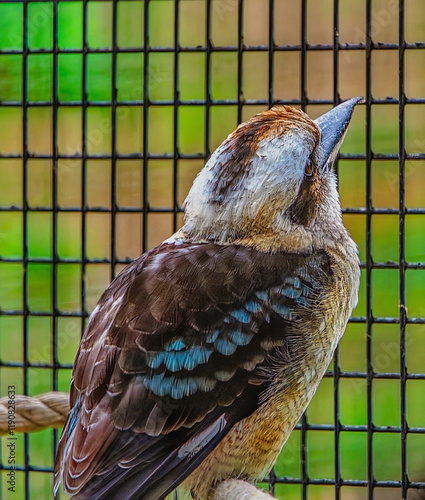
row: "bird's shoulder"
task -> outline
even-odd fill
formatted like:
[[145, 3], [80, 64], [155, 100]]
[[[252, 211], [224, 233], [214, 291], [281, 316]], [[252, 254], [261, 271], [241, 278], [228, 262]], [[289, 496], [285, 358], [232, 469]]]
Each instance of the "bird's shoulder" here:
[[[78, 390], [93, 394], [119, 373], [121, 378], [139, 375], [144, 378], [144, 386], [155, 394], [180, 399], [198, 392], [195, 385], [201, 386], [201, 391], [208, 392], [238, 369], [248, 372], [263, 360], [269, 349], [285, 342], [285, 324], [289, 324], [298, 311], [304, 315], [312, 311], [308, 306], [327, 290], [332, 272], [330, 259], [326, 251], [307, 255], [282, 252], [266, 253], [240, 245], [196, 244], [184, 243], [180, 244], [164, 244], [150, 251], [129, 265], [112, 283], [101, 298], [90, 320], [78, 352], [73, 381]], [[198, 370], [202, 370], [202, 380], [197, 380], [191, 389], [175, 384], [180, 373], [195, 375]], [[165, 374], [170, 374], [172, 383], [167, 386]], [[205, 374], [207, 366], [212, 366], [213, 373]]]

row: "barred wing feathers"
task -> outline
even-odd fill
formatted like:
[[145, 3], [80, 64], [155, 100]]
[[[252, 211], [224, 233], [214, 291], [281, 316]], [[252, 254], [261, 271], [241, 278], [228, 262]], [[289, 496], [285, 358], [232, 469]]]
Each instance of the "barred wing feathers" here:
[[71, 392], [71, 411], [61, 438], [56, 465], [57, 486], [62, 478], [67, 491], [81, 498], [108, 497], [156, 499], [163, 498], [192, 472], [236, 423], [254, 412], [270, 382], [267, 369], [271, 362], [291, 363], [291, 336], [297, 336], [297, 346], [303, 333], [293, 327], [293, 319], [299, 315], [313, 315], [311, 305], [329, 286], [329, 258], [325, 252], [309, 255], [262, 253], [248, 246], [206, 244], [163, 244], [132, 263], [113, 281], [101, 298], [90, 320], [76, 357]]

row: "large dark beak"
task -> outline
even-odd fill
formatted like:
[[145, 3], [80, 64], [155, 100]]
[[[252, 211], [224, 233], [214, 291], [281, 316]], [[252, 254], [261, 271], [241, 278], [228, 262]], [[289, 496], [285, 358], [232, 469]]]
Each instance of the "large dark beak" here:
[[336, 157], [345, 135], [355, 106], [358, 102], [362, 100], [362, 97], [357, 97], [342, 103], [323, 115], [316, 119], [315, 122], [319, 127], [321, 132], [321, 151], [320, 168], [331, 167]]

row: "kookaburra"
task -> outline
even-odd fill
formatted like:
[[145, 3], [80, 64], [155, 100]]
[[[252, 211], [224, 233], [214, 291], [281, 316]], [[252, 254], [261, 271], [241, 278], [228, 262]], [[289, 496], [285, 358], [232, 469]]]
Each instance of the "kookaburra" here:
[[360, 276], [357, 249], [343, 224], [333, 165], [358, 98], [342, 103], [313, 122], [303, 111], [286, 106], [275, 106], [241, 124], [216, 150], [194, 182], [185, 202], [185, 224], [175, 235], [128, 265], [107, 288], [92, 314], [75, 359], [70, 396], [71, 409], [61, 437], [56, 463], [56, 490], [62, 481], [65, 491], [80, 498], [160, 500], [177, 487], [185, 489], [197, 500], [211, 499], [216, 485], [229, 477], [257, 481], [269, 472], [287, 439], [314, 394], [356, 304]]

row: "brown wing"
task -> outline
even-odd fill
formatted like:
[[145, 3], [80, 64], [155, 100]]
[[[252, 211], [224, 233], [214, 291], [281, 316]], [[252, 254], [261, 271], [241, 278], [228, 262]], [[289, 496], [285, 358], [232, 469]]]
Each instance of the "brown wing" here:
[[146, 254], [126, 268], [110, 286], [101, 298], [91, 318], [76, 357], [71, 393], [71, 412], [62, 435], [56, 465], [57, 480], [62, 477], [67, 492], [88, 496], [162, 498], [186, 477], [211, 451], [235, 423], [249, 415], [258, 408], [260, 395], [268, 386], [269, 353], [284, 363], [290, 363], [290, 337], [296, 335], [302, 343], [302, 334], [291, 327], [296, 314], [314, 314], [309, 306], [329, 284], [329, 263], [325, 252], [314, 255], [267, 254], [242, 246], [221, 246], [210, 243], [194, 245], [163, 245]]

